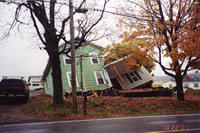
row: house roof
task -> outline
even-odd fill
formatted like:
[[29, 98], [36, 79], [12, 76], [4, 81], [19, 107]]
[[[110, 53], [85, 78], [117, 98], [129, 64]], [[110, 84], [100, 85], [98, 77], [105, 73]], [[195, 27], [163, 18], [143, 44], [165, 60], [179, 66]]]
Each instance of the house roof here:
[[120, 63], [124, 61], [124, 60], [125, 59], [121, 58], [108, 64], [103, 67], [106, 68], [112, 65]]
[[97, 45], [93, 43], [88, 43], [90, 44], [86, 44], [94, 47], [95, 47], [100, 50], [101, 50], [105, 49], [101, 46]]
[[[48, 58], [48, 61], [42, 76], [41, 81], [44, 81], [46, 77], [47, 76], [49, 71], [51, 67], [50, 61]], [[100, 46], [93, 43], [88, 43], [86, 44], [94, 47], [100, 50], [103, 50], [104, 48]], [[60, 48], [62, 46], [61, 44]], [[82, 45], [85, 46], [87, 45]]]
[[200, 82], [200, 74], [189, 74], [184, 78], [183, 82], [197, 82], [195, 81]]
[[[87, 43], [82, 43], [81, 47], [82, 46], [84, 46], [89, 45], [94, 47], [100, 50], [101, 50], [105, 49], [103, 47], [90, 42], [85, 42]], [[62, 44], [58, 47], [60, 48], [65, 44]], [[77, 40], [75, 43], [77, 44]], [[67, 48], [69, 48], [68, 46]]]
[[126, 56], [117, 60], [110, 63], [104, 66], [104, 68], [106, 68], [112, 65], [114, 65], [124, 62], [126, 58], [130, 57], [132, 55], [127, 55], [129, 56]]

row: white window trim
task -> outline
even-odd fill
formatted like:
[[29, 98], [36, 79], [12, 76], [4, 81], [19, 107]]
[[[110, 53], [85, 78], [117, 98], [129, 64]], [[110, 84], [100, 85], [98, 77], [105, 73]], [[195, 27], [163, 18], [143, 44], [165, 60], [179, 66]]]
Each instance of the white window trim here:
[[[70, 81], [69, 73], [70, 75], [71, 73], [72, 72], [67, 72], [67, 78], [69, 87], [72, 87]], [[76, 77], [76, 86], [79, 87], [77, 76]]]
[[173, 88], [173, 85], [171, 84], [169, 84], [169, 88]]
[[194, 83], [193, 86], [194, 84], [194, 88], [198, 88], [199, 87], [199, 83]]
[[[106, 84], [103, 73], [101, 72], [103, 71], [94, 71], [94, 74], [96, 82], [98, 86], [101, 85], [105, 85]], [[95, 73], [100, 72], [102, 76], [104, 84], [100, 84], [98, 83], [97, 74]]]
[[184, 87], [189, 87], [189, 84], [188, 83], [184, 83], [183, 86]]
[[[95, 52], [91, 52], [89, 53], [91, 64], [95, 65], [100, 64], [99, 57], [98, 59], [98, 54]], [[90, 56], [95, 54], [97, 57], [98, 63], [93, 63], [92, 58], [94, 57]]]
[[136, 82], [134, 79], [133, 81], [133, 77], [136, 77], [138, 80], [137, 81], [139, 81], [139, 77], [138, 79], [137, 75], [133, 72], [135, 76], [131, 76], [129, 71], [128, 74], [133, 83]]
[[70, 64], [66, 64], [65, 58], [66, 59], [71, 59], [65, 55], [63, 55], [64, 66], [65, 65], [72, 65]]

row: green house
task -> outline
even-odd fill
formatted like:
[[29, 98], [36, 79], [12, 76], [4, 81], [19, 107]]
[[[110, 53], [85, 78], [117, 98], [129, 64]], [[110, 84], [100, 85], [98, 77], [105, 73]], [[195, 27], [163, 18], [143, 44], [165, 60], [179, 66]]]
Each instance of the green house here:
[[[100, 54], [100, 53], [103, 49], [103, 48], [97, 45], [93, 44], [89, 44], [82, 46], [75, 50], [75, 55], [76, 71], [77, 89], [76, 87], [77, 92], [81, 92], [81, 59], [82, 61], [82, 66], [83, 80], [82, 84], [84, 92], [89, 91], [105, 90], [106, 89], [111, 87], [111, 82], [107, 72], [104, 68], [104, 62], [103, 58]], [[66, 93], [70, 94], [72, 92], [71, 83], [71, 59], [67, 56], [63, 54], [60, 55], [61, 67], [62, 74], [63, 90], [63, 95]], [[51, 74], [51, 66], [49, 62], [48, 62], [43, 74], [42, 80], [44, 83], [45, 93], [49, 95], [53, 96], [53, 84]]]

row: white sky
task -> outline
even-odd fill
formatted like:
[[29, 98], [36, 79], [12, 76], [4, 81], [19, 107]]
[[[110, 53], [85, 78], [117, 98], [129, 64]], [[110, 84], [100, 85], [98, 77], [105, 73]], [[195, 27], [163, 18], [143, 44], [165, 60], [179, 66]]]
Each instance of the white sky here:
[[[46, 65], [48, 58], [48, 56], [45, 50], [40, 50], [38, 44], [32, 37], [28, 37], [27, 39], [23, 39], [19, 36], [16, 36], [14, 32], [13, 33], [9, 38], [5, 40], [0, 42], [0, 80], [2, 76], [26, 76], [26, 77], [34, 75], [42, 75]], [[6, 16], [16, 11], [11, 8], [5, 8], [3, 9], [0, 5], [0, 23], [4, 21], [5, 18], [2, 17], [2, 15]], [[105, 38], [93, 43], [95, 43], [102, 46], [102, 43], [105, 47], [106, 45], [111, 44], [111, 41], [105, 39]], [[155, 70], [153, 72], [156, 76], [160, 76], [164, 75], [164, 74], [161, 69], [157, 66]], [[111, 26], [116, 25], [116, 20], [111, 20], [115, 17], [114, 16], [110, 16], [108, 20], [108, 24]], [[111, 0], [111, 3], [107, 6], [114, 7], [113, 2], [116, 0]], [[30, 32], [31, 28], [30, 30], [25, 29], [28, 31], [26, 32]], [[0, 30], [0, 34], [2, 34], [2, 30]], [[12, 16], [14, 15], [9, 15]], [[9, 18], [8, 16], [7, 19]], [[35, 30], [34, 28], [33, 31]]]

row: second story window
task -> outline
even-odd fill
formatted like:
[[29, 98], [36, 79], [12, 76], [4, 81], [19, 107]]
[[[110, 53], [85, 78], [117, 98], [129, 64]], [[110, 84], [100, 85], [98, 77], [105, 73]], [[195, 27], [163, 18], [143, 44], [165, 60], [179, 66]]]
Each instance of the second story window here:
[[67, 57], [69, 56], [63, 55], [64, 63], [66, 65], [70, 65], [71, 63], [71, 58]]
[[99, 61], [98, 56], [96, 52], [93, 52], [89, 53], [89, 54], [91, 62], [91, 64], [99, 64]]

